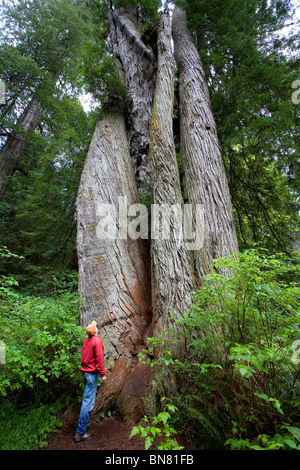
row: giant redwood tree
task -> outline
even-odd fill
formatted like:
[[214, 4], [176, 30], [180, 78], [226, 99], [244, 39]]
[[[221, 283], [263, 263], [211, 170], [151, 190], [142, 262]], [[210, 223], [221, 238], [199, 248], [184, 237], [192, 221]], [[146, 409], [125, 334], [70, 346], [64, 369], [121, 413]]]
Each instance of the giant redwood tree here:
[[[116, 407], [125, 419], [133, 422], [138, 420], [153, 407], [156, 396], [177, 385], [168, 378], [162, 385], [138, 359], [138, 354], [145, 346], [147, 338], [171, 326], [176, 337], [175, 315], [183, 313], [189, 308], [192, 292], [207, 272], [212, 259], [237, 252], [238, 248], [229, 191], [206, 81], [201, 61], [186, 23], [185, 12], [178, 6], [172, 13], [166, 10], [147, 28], [148, 19], [138, 2], [109, 2], [108, 9], [109, 39], [122, 83], [126, 86], [127, 96], [109, 90], [96, 126], [81, 178], [77, 202], [79, 289], [82, 298], [81, 321], [84, 326], [94, 318], [98, 322], [105, 347], [108, 382], [101, 389], [96, 400], [96, 410]], [[168, 236], [131, 237], [119, 215], [128, 211], [128, 224], [134, 223], [134, 217], [141, 223], [148, 218], [137, 204], [144, 202], [145, 192], [156, 207], [179, 209], [171, 212]], [[185, 240], [185, 220], [180, 209], [185, 205], [202, 207], [201, 218], [193, 222], [201, 235], [201, 245], [191, 248]], [[177, 357], [185, 356], [185, 344], [178, 342], [172, 353]], [[103, 220], [112, 228], [109, 239], [100, 235]], [[160, 223], [164, 211], [158, 211], [157, 217], [152, 217], [152, 223]]]

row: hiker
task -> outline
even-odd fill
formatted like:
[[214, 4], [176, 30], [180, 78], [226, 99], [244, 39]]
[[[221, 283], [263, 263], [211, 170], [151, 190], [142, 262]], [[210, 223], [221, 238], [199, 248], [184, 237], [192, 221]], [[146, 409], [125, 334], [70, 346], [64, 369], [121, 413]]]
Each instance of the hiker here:
[[106, 381], [106, 377], [104, 365], [104, 348], [101, 340], [98, 336], [97, 322], [93, 321], [86, 328], [86, 332], [88, 336], [83, 343], [81, 357], [81, 369], [83, 376], [84, 388], [81, 409], [75, 436], [74, 440], [77, 442], [88, 439], [93, 435], [87, 433], [88, 425], [92, 410], [94, 406], [99, 377], [101, 374], [102, 381]]

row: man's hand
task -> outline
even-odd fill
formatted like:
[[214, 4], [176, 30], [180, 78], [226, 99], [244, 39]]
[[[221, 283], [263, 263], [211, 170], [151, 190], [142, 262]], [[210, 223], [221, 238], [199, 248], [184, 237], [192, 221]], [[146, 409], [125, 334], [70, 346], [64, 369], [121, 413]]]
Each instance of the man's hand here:
[[106, 382], [107, 379], [106, 376], [103, 376], [102, 379], [103, 382]]

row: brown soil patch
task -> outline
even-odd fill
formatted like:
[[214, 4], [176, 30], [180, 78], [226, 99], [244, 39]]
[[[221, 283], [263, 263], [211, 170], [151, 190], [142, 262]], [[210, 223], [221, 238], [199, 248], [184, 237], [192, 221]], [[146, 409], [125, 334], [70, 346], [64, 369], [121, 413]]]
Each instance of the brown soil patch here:
[[[103, 450], [124, 451], [128, 450], [145, 451], [144, 440], [136, 436], [130, 437], [133, 425], [123, 423], [121, 417], [117, 415], [106, 417], [101, 421], [97, 423], [98, 414], [92, 415], [91, 419], [92, 427], [87, 431], [93, 435], [88, 441], [76, 442], [74, 440], [80, 409], [80, 405], [76, 405], [68, 410], [62, 418], [63, 424], [61, 428], [52, 435], [44, 449], [45, 450]], [[177, 434], [176, 441], [187, 450], [183, 437]]]
[[122, 450], [144, 450], [144, 441], [136, 436], [129, 438], [133, 426], [123, 425], [120, 416], [105, 417], [100, 423], [92, 420], [93, 424], [92, 428], [88, 430], [88, 433], [92, 433], [93, 435], [89, 440], [80, 442], [78, 443], [74, 441], [75, 432], [76, 432], [77, 421], [70, 423], [66, 423], [52, 436], [44, 450]]

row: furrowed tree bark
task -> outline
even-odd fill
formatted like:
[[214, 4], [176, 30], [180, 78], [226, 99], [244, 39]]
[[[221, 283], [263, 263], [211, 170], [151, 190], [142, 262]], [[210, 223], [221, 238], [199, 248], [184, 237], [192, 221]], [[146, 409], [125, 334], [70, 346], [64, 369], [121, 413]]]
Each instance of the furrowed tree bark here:
[[229, 189], [217, 134], [216, 126], [211, 107], [208, 89], [202, 63], [187, 26], [185, 12], [176, 6], [173, 15], [173, 33], [176, 63], [179, 71], [179, 84], [181, 135], [181, 152], [184, 165], [186, 190], [190, 204], [203, 204], [204, 214], [204, 222], [203, 231], [204, 239], [203, 248], [194, 252], [195, 272], [200, 278], [209, 272], [209, 267], [214, 259], [238, 252], [238, 247]]
[[[144, 333], [151, 320], [150, 280], [149, 253], [145, 240], [133, 240], [127, 236], [120, 238], [119, 212], [122, 208], [119, 197], [127, 197], [128, 206], [137, 203], [139, 199], [128, 142], [123, 111], [110, 103], [103, 112], [94, 133], [83, 171], [77, 199], [77, 211], [78, 227], [77, 242], [79, 266], [79, 292], [84, 302], [81, 311], [81, 323], [86, 326], [93, 318], [98, 322], [106, 353], [106, 366], [109, 378], [107, 385], [102, 387], [95, 406], [95, 411], [118, 407], [125, 419], [130, 420], [132, 415], [142, 417], [145, 412], [142, 400], [147, 388], [147, 375], [143, 374], [130, 379], [132, 370], [139, 370], [136, 356], [144, 342]], [[118, 231], [111, 234], [112, 239], [105, 239], [105, 228], [114, 230], [115, 226]], [[106, 214], [110, 213], [112, 217], [111, 222]]]
[[[152, 119], [149, 161], [150, 175], [153, 182], [154, 204], [162, 211], [152, 215], [153, 225], [151, 245], [152, 286], [153, 328], [154, 335], [167, 327], [175, 327], [175, 337], [177, 327], [174, 321], [174, 308], [179, 314], [186, 312], [191, 300], [190, 293], [193, 287], [192, 269], [190, 255], [185, 246], [183, 223], [183, 198], [181, 193], [180, 180], [175, 150], [173, 131], [174, 83], [174, 72], [175, 64], [172, 51], [170, 18], [168, 14], [162, 14], [158, 34], [158, 62], [157, 77]], [[176, 357], [182, 357], [187, 352], [180, 342], [173, 351]]]
[[17, 165], [19, 160], [26, 148], [28, 132], [33, 131], [39, 122], [40, 118], [40, 102], [34, 97], [31, 102], [20, 117], [17, 124], [16, 130], [12, 132], [1, 149], [0, 152], [0, 201], [3, 197], [8, 185], [8, 179], [13, 173]]
[[110, 37], [113, 47], [114, 57], [119, 65], [121, 76], [127, 87], [131, 102], [128, 112], [127, 125], [129, 129], [129, 136], [130, 152], [134, 162], [135, 170], [135, 178], [138, 185], [147, 181], [148, 165], [147, 161], [149, 149], [151, 119], [156, 77], [156, 57], [150, 44], [144, 43], [139, 28], [138, 10], [134, 7], [127, 7], [109, 11]]

